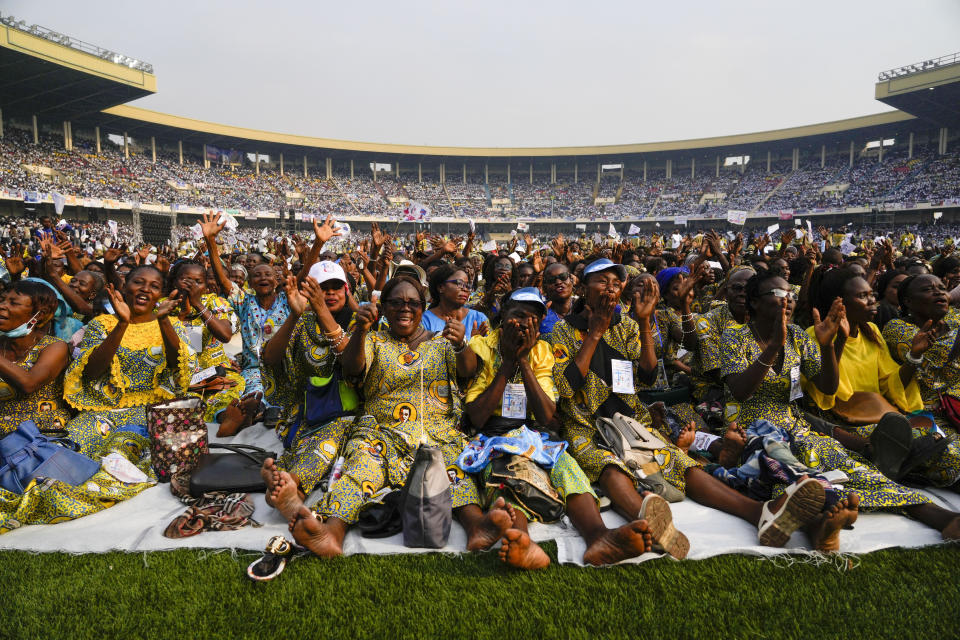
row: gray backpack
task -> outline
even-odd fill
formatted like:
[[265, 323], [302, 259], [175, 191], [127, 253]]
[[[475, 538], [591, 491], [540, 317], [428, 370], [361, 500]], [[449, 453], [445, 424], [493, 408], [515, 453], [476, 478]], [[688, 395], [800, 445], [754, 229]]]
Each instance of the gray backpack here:
[[[653, 492], [671, 502], [681, 502], [684, 498], [683, 493], [664, 479], [662, 466], [656, 454], [660, 450], [668, 449], [669, 445], [633, 418], [617, 412], [612, 418], [598, 418], [596, 424], [601, 441], [607, 448], [621, 459], [631, 471], [642, 488]], [[667, 460], [667, 471], [673, 466], [673, 455], [668, 455]]]
[[404, 545], [408, 547], [433, 548], [442, 548], [447, 544], [452, 522], [452, 502], [449, 490], [450, 482], [444, 463], [442, 452], [437, 447], [421, 445], [417, 449], [401, 496], [401, 510]]

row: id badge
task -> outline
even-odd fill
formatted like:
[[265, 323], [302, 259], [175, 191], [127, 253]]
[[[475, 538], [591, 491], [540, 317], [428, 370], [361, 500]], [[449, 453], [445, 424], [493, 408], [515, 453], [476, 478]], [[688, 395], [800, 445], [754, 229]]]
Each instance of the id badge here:
[[657, 376], [655, 384], [657, 389], [661, 390], [669, 387], [667, 376], [665, 368], [664, 360], [660, 358], [657, 365], [658, 367]]
[[196, 328], [190, 328], [187, 332], [188, 344], [192, 351], [197, 354], [201, 353], [203, 349], [202, 342], [202, 329]]
[[522, 383], [507, 383], [503, 393], [501, 407], [501, 416], [505, 418], [518, 419], [525, 419], [527, 416], [527, 397]]
[[794, 366], [790, 372], [790, 394], [789, 399], [791, 402], [799, 399], [803, 397], [803, 392], [800, 383], [800, 366]]
[[611, 361], [612, 365], [612, 388], [613, 392], [618, 393], [635, 394], [633, 365], [631, 361], [627, 360], [617, 360], [615, 359]]

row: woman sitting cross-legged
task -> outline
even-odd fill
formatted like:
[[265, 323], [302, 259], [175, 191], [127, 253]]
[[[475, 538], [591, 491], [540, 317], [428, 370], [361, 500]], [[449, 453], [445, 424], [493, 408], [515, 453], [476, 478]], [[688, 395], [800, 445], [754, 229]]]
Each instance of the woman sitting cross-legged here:
[[[422, 441], [440, 448], [449, 471], [468, 441], [458, 429], [462, 411], [457, 389], [457, 378], [470, 378], [475, 372], [469, 365], [463, 325], [455, 320], [449, 320], [442, 334], [431, 333], [420, 325], [425, 303], [425, 291], [419, 283], [403, 275], [386, 282], [381, 299], [390, 328], [370, 333], [379, 316], [376, 304], [364, 305], [357, 313], [356, 327], [340, 359], [345, 378], [361, 378], [364, 405], [345, 448], [342, 473], [312, 512], [304, 506], [291, 475], [267, 461], [265, 470], [271, 502], [287, 518], [296, 541], [323, 558], [341, 555], [344, 537], [371, 496], [385, 486], [400, 488], [405, 484], [417, 445]], [[457, 476], [449, 487], [455, 516], [466, 529], [468, 550], [485, 550], [502, 538], [512, 521], [501, 499], [487, 515], [481, 511], [476, 485], [471, 478]]]
[[[546, 307], [538, 290], [533, 287], [514, 290], [503, 302], [500, 327], [486, 336], [475, 336], [470, 342], [470, 349], [480, 361], [480, 372], [466, 391], [466, 410], [472, 425], [483, 437], [470, 443], [458, 462], [464, 470], [480, 474], [486, 485], [487, 502], [503, 494], [514, 522], [503, 538], [500, 558], [509, 565], [526, 569], [544, 568], [549, 564], [549, 556], [528, 536], [528, 519], [541, 520], [543, 516], [487, 483], [494, 458], [525, 451], [532, 442], [536, 453], [530, 462], [548, 470], [550, 484], [556, 489], [574, 526], [588, 542], [583, 561], [596, 565], [613, 563], [642, 554], [652, 543], [646, 521], [637, 520], [614, 530], [607, 529], [600, 515], [596, 496], [583, 472], [570, 455], [564, 451], [567, 445], [547, 440], [546, 426], [554, 421], [556, 392], [552, 379], [554, 360], [550, 345], [539, 339], [539, 329]], [[663, 498], [651, 494], [650, 499], [662, 502], [668, 508]]]
[[[637, 490], [639, 482], [625, 462], [600, 445], [596, 419], [620, 413], [632, 417], [648, 428], [663, 441], [668, 441], [632, 389], [657, 375], [657, 363], [650, 322], [658, 300], [654, 287], [646, 287], [635, 294], [633, 308], [636, 321], [615, 311], [626, 274], [623, 267], [606, 260], [597, 260], [584, 269], [585, 294], [573, 313], [557, 324], [551, 336], [555, 357], [554, 380], [560, 395], [559, 409], [563, 435], [570, 445], [571, 454], [591, 480], [598, 483], [617, 511], [628, 520], [643, 516], [643, 497]], [[673, 444], [657, 452], [666, 481], [699, 503], [730, 513], [758, 526], [760, 544], [782, 547], [801, 523], [807, 522], [819, 513], [824, 499], [823, 487], [810, 478], [802, 478], [776, 500], [761, 502], [746, 497], [704, 471], [696, 462]], [[672, 523], [666, 519], [646, 517], [656, 540], [667, 548], [675, 537]], [[614, 367], [620, 374], [614, 387]]]
[[789, 433], [793, 453], [806, 466], [824, 472], [843, 472], [842, 486], [830, 487], [839, 500], [807, 523], [816, 549], [837, 550], [839, 530], [855, 520], [858, 506], [871, 509], [900, 509], [920, 521], [941, 531], [944, 539], [956, 539], [960, 534], [960, 515], [937, 506], [921, 493], [891, 481], [865, 459], [849, 452], [834, 438], [815, 433], [793, 402], [802, 397], [801, 374], [825, 394], [834, 395], [838, 386], [837, 359], [831, 344], [845, 318], [845, 311], [841, 300], [835, 300], [827, 317], [821, 321], [817, 308], [812, 309], [815, 339], [796, 326], [788, 323], [794, 308], [795, 296], [786, 281], [776, 275], [755, 275], [748, 283], [747, 292], [750, 320], [747, 324], [729, 329], [723, 336], [721, 351], [724, 364], [722, 371], [728, 391], [726, 419], [748, 426], [759, 420], [765, 420]]

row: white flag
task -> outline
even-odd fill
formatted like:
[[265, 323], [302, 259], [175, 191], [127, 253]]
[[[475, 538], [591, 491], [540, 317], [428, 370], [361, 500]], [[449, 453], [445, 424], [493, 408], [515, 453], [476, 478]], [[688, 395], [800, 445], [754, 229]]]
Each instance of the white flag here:
[[107, 224], [113, 236], [116, 237], [118, 233], [118, 223], [113, 220], [108, 220]]
[[632, 223], [629, 227], [628, 231], [628, 235], [636, 235], [640, 233], [641, 229]]
[[608, 236], [613, 238], [618, 237], [618, 234], [612, 222], [611, 224], [610, 222], [608, 232]]
[[775, 223], [776, 224], [769, 225], [767, 228], [767, 234], [772, 234], [778, 231], [779, 229], [779, 224]]
[[62, 214], [66, 200], [66, 197], [58, 192], [53, 192], [52, 196], [55, 209], [57, 216], [62, 215]]

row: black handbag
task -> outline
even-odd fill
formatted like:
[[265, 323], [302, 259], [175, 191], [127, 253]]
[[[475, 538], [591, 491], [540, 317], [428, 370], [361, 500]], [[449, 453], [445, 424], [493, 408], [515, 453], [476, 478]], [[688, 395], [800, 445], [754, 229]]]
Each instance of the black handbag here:
[[506, 491], [514, 501], [545, 523], [557, 522], [564, 516], [564, 502], [551, 484], [548, 472], [527, 457], [515, 455], [501, 455], [493, 458], [490, 464], [490, 472], [485, 481], [488, 500], [492, 498], [496, 491]]
[[209, 449], [223, 449], [229, 453], [207, 453], [201, 457], [197, 466], [190, 475], [189, 492], [191, 496], [198, 497], [211, 492], [248, 493], [261, 493], [266, 491], [266, 485], [261, 475], [261, 468], [265, 459], [276, 458], [276, 454], [253, 445], [209, 443]]

